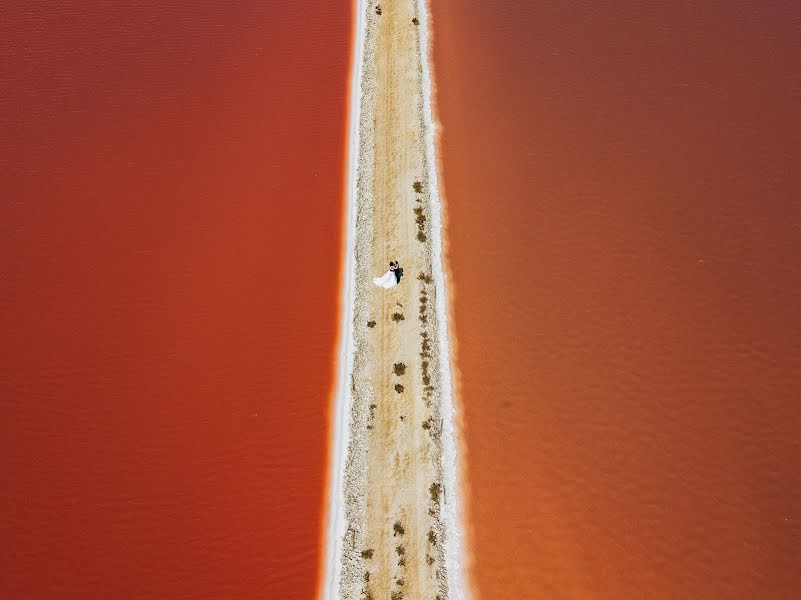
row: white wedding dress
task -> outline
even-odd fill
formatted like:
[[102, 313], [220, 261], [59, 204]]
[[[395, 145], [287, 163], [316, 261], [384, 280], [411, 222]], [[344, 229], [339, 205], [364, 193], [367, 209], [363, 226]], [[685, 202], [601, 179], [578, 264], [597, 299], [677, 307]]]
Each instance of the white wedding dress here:
[[397, 279], [394, 270], [389, 270], [381, 277], [373, 278], [373, 283], [376, 285], [386, 289], [391, 288], [397, 286]]

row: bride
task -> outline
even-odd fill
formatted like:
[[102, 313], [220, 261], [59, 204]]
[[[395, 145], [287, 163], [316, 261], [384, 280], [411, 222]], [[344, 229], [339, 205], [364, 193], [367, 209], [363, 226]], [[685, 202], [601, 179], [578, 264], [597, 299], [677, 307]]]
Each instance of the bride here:
[[376, 285], [386, 289], [397, 286], [399, 279], [397, 276], [398, 262], [394, 261], [390, 263], [389, 270], [381, 277], [373, 278], [373, 283]]

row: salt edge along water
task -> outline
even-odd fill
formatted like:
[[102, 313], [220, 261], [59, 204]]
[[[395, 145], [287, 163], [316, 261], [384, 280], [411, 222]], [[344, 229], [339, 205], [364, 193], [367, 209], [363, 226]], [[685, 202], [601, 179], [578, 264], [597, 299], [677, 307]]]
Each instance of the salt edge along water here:
[[352, 408], [352, 397], [347, 381], [353, 369], [353, 304], [355, 297], [355, 262], [354, 258], [355, 242], [357, 178], [359, 151], [363, 51], [365, 35], [364, 8], [365, 0], [353, 0], [354, 32], [348, 108], [348, 149], [346, 194], [344, 228], [344, 245], [341, 320], [339, 330], [339, 347], [330, 446], [329, 482], [324, 560], [319, 598], [334, 600], [339, 596], [342, 548], [345, 531], [344, 479], [349, 441], [349, 419]]

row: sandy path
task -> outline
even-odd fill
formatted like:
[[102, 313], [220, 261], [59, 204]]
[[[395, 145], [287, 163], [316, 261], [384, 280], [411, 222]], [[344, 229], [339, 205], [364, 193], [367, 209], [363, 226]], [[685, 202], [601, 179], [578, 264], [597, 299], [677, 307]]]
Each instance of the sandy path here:
[[[366, 35], [362, 67], [354, 259], [353, 356], [350, 385], [347, 463], [344, 478], [344, 521], [340, 527], [341, 575], [339, 598], [444, 600], [448, 593], [444, 561], [444, 533], [440, 511], [447, 498], [443, 483], [440, 405], [439, 323], [435, 307], [437, 288], [433, 280], [431, 217], [420, 45], [422, 24], [416, 24], [418, 3], [413, 0], [362, 3]], [[371, 284], [372, 277], [384, 274], [391, 260], [399, 260], [405, 274], [399, 286], [386, 291]]]
[[[413, 1], [382, 3], [376, 30], [376, 102], [374, 112], [374, 172], [373, 187], [374, 209], [371, 269], [376, 274], [384, 273], [390, 260], [398, 259], [406, 271], [399, 287], [386, 291], [375, 289], [369, 301], [376, 321], [371, 345], [370, 378], [376, 387], [368, 450], [367, 523], [364, 543], [375, 552], [365, 572], [370, 572], [369, 590], [377, 598], [390, 598], [392, 593], [410, 598], [435, 598], [438, 592], [438, 551], [428, 542], [428, 532], [438, 530], [434, 515], [429, 514], [429, 486], [438, 481], [437, 465], [433, 463], [429, 431], [421, 426], [430, 415], [424, 397], [421, 363], [421, 324], [418, 316], [423, 282], [415, 278], [420, 273], [431, 273], [426, 244], [418, 240], [415, 208], [424, 208], [422, 195], [414, 192], [414, 182], [423, 180], [425, 160], [422, 128], [420, 75]], [[402, 376], [393, 372], [396, 363], [407, 366]], [[404, 319], [396, 322], [392, 315], [403, 315]], [[403, 392], [397, 392], [395, 385], [403, 385]]]

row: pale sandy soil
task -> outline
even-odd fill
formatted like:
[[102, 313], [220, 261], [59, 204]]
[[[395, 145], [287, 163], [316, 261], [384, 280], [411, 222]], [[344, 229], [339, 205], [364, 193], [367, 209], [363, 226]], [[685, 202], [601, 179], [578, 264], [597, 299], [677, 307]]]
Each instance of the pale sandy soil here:
[[[350, 392], [349, 439], [344, 480], [344, 517], [339, 594], [343, 599], [386, 599], [443, 600], [449, 596], [445, 570], [443, 512], [449, 493], [443, 481], [441, 432], [443, 424], [441, 415], [440, 326], [435, 308], [437, 287], [432, 278], [432, 207], [429, 189], [420, 44], [423, 24], [414, 25], [418, 4], [415, 0], [391, 0], [365, 3], [365, 29], [356, 201], [353, 334], [354, 354]], [[372, 285], [372, 278], [384, 274], [391, 260], [399, 260], [405, 274], [399, 286], [388, 291]]]

